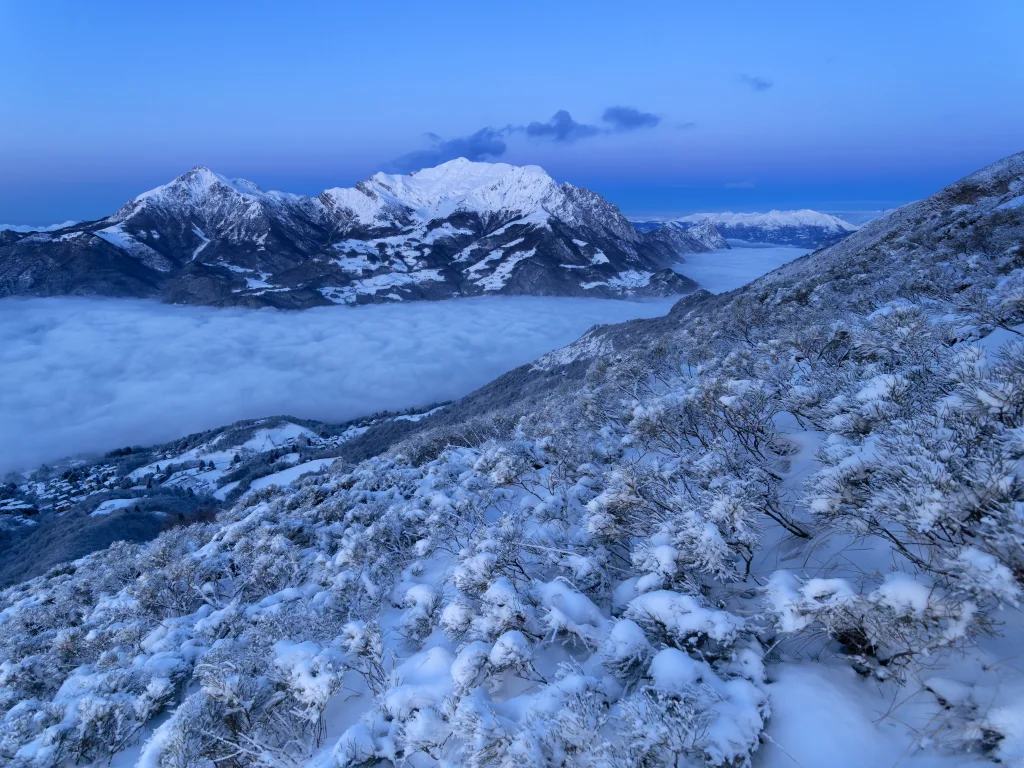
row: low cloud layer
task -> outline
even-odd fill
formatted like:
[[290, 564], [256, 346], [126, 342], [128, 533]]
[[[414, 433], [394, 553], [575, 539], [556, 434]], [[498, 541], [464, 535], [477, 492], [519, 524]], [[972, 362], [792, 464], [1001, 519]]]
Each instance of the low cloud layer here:
[[[632, 107], [611, 106], [602, 113], [602, 124], [596, 125], [577, 122], [567, 110], [559, 110], [547, 121], [534, 121], [524, 125], [509, 125], [502, 128], [485, 127], [468, 136], [445, 139], [433, 133], [426, 136], [430, 146], [401, 156], [388, 164], [390, 170], [403, 173], [439, 164], [458, 157], [476, 161], [485, 161], [500, 158], [507, 150], [506, 137], [512, 134], [523, 134], [531, 139], [563, 143], [572, 143], [593, 137], [653, 128], [661, 123], [661, 117]], [[692, 127], [694, 123], [682, 123], [682, 127]]]
[[810, 252], [804, 248], [750, 244], [730, 239], [731, 249], [720, 250], [709, 253], [687, 254], [685, 262], [675, 267], [676, 271], [694, 280], [703, 288], [713, 293], [721, 293], [734, 290], [787, 263]]
[[490, 297], [355, 308], [320, 308], [297, 312], [168, 306], [148, 301], [68, 298], [0, 299], [0, 435], [0, 474], [83, 451], [103, 451], [129, 444], [152, 444], [239, 419], [281, 414], [339, 422], [384, 409], [398, 410], [459, 397], [508, 370], [575, 339], [591, 325], [665, 314], [673, 300], [638, 302], [572, 298]]

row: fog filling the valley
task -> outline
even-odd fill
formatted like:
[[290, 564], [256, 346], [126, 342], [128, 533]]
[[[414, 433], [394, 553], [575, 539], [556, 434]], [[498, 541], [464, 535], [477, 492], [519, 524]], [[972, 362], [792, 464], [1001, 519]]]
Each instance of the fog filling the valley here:
[[674, 267], [676, 271], [696, 281], [700, 286], [713, 293], [724, 293], [740, 287], [754, 279], [810, 252], [808, 248], [747, 243], [743, 241], [730, 240], [731, 249], [727, 250], [718, 250], [708, 253], [686, 254], [684, 262]]
[[0, 299], [0, 474], [85, 451], [105, 451], [119, 446], [152, 444], [245, 418], [282, 414], [340, 422], [384, 409], [399, 410], [459, 397], [510, 369], [574, 340], [592, 325], [665, 314], [676, 298], [634, 302], [579, 298], [491, 297], [437, 302], [312, 309], [298, 312], [171, 306], [140, 300], [75, 298]]

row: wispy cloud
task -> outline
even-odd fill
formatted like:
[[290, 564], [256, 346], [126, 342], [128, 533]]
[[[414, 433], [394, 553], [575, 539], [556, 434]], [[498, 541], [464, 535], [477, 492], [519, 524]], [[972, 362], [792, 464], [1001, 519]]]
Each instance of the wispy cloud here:
[[[458, 157], [481, 161], [500, 158], [507, 150], [506, 137], [512, 134], [523, 134], [530, 139], [565, 144], [569, 144], [599, 136], [623, 133], [653, 128], [662, 123], [662, 117], [627, 106], [612, 106], [604, 110], [600, 125], [577, 122], [567, 110], [559, 110], [548, 120], [496, 128], [487, 126], [467, 136], [445, 139], [432, 133], [426, 135], [430, 146], [401, 156], [388, 164], [389, 171], [406, 172], [439, 164]], [[677, 128], [691, 128], [695, 123], [678, 123]]]
[[773, 82], [765, 78], [759, 76], [746, 74], [741, 74], [737, 77], [739, 81], [744, 83], [754, 90], [759, 92], [767, 90], [773, 87]]

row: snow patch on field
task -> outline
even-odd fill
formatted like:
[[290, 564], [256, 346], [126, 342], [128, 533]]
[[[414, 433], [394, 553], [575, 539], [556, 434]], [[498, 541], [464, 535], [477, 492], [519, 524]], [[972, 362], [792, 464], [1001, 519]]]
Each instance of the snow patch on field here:
[[336, 458], [328, 458], [324, 459], [317, 459], [302, 463], [252, 481], [250, 485], [250, 490], [257, 490], [271, 485], [282, 486], [289, 485], [303, 475], [316, 472], [334, 462]]
[[527, 251], [517, 252], [511, 255], [503, 262], [489, 275], [475, 281], [479, 285], [486, 291], [496, 291], [501, 290], [504, 286], [517, 264], [535, 255], [536, 249], [531, 249]]
[[653, 273], [647, 271], [627, 270], [619, 273], [617, 277], [611, 278], [606, 281], [600, 281], [585, 283], [581, 284], [581, 288], [589, 290], [601, 286], [607, 286], [615, 288], [628, 290], [647, 286], [650, 282]]
[[443, 282], [444, 278], [440, 274], [439, 270], [421, 270], [410, 273], [386, 273], [355, 281], [350, 286], [321, 288], [320, 293], [330, 301], [341, 304], [354, 303], [359, 295], [372, 295], [398, 287], [411, 285], [422, 282]]
[[138, 499], [130, 498], [128, 499], [111, 499], [100, 504], [90, 515], [95, 516], [107, 515], [114, 511], [134, 505], [138, 503]]

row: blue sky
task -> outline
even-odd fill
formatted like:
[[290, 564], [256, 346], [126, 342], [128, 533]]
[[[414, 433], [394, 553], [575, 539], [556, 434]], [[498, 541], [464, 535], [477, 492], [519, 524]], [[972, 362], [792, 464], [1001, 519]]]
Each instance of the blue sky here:
[[0, 222], [38, 224], [106, 215], [134, 195], [200, 164], [274, 188], [310, 193], [462, 149], [484, 152], [479, 157], [542, 165], [557, 178], [593, 188], [635, 214], [805, 206], [837, 211], [888, 207], [919, 197], [997, 158], [1024, 149], [1024, 72], [1019, 56], [1024, 4], [1015, 0], [964, 2], [541, 3], [189, 2], [165, 3], [0, 1]]

